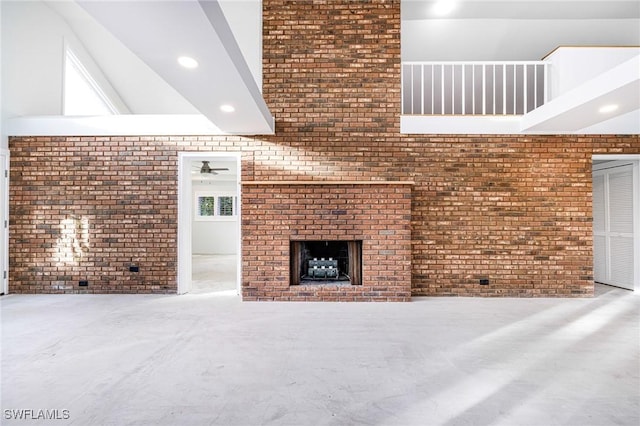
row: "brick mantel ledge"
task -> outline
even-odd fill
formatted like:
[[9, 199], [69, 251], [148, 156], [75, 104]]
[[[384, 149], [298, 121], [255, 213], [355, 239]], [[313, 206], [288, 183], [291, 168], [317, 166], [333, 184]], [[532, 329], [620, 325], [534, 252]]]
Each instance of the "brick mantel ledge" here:
[[266, 180], [262, 181], [242, 181], [240, 185], [415, 185], [415, 181], [379, 181], [375, 180], [363, 181], [355, 181], [337, 180], [333, 181], [323, 180], [293, 180], [289, 181]]

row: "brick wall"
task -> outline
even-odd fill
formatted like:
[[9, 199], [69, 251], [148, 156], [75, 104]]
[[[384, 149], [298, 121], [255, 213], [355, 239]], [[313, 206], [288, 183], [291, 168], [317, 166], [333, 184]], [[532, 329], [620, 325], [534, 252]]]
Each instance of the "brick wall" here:
[[[417, 295], [569, 296], [592, 295], [591, 154], [640, 154], [640, 136], [485, 136], [399, 135], [400, 87], [400, 1], [264, 1], [264, 69], [263, 93], [276, 120], [276, 135], [250, 138], [216, 137], [10, 138], [11, 162], [10, 205], [10, 292], [176, 292], [177, 151], [242, 151], [242, 180], [374, 180], [415, 181], [412, 194], [412, 294]], [[128, 262], [139, 262], [141, 272], [135, 275], [128, 272]], [[76, 286], [81, 278], [90, 280], [89, 290]], [[489, 278], [489, 286], [479, 286], [480, 278]]]
[[[139, 138], [71, 138], [27, 138], [11, 139], [10, 222], [10, 291], [17, 293], [84, 292], [132, 293], [143, 292], [176, 292], [176, 284], [177, 179], [175, 148], [164, 149], [161, 144]], [[129, 265], [139, 265], [140, 273], [129, 273]], [[79, 287], [79, 280], [88, 280], [89, 287]]]

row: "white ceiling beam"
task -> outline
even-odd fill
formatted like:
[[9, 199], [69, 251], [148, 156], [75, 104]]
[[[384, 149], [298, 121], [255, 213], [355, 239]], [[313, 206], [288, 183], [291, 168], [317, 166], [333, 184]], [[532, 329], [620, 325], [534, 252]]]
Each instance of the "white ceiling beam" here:
[[173, 114], [163, 115], [128, 114], [126, 115], [94, 116], [38, 116], [20, 117], [8, 119], [6, 123], [6, 134], [13, 136], [146, 136], [181, 135], [187, 136], [198, 135], [219, 135], [224, 133], [204, 116], [199, 114], [193, 115], [188, 114], [182, 115]]

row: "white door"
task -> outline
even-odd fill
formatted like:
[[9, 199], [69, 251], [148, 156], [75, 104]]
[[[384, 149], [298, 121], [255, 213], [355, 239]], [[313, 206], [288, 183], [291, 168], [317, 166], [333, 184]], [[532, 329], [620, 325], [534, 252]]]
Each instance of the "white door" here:
[[594, 281], [632, 290], [634, 289], [636, 263], [639, 261], [634, 254], [635, 226], [637, 211], [633, 211], [638, 202], [638, 192], [633, 163], [615, 162], [609, 162], [594, 167], [593, 176], [593, 215], [594, 251]]
[[8, 153], [3, 150], [0, 153], [0, 294], [8, 294], [8, 229]]

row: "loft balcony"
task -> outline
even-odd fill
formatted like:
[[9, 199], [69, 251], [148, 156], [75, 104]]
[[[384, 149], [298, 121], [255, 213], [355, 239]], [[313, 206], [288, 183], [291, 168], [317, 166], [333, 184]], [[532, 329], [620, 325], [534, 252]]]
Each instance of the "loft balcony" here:
[[562, 134], [607, 133], [611, 123], [622, 123], [634, 134], [640, 133], [640, 47], [560, 47], [540, 61], [462, 62], [402, 62], [401, 133], [410, 134]]
[[522, 115], [544, 104], [547, 98], [547, 68], [549, 63], [544, 61], [530, 62], [515, 61], [511, 62], [406, 62], [402, 64], [402, 115]]

